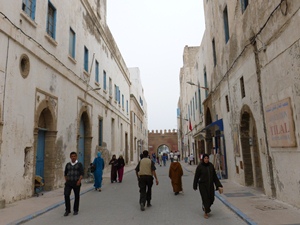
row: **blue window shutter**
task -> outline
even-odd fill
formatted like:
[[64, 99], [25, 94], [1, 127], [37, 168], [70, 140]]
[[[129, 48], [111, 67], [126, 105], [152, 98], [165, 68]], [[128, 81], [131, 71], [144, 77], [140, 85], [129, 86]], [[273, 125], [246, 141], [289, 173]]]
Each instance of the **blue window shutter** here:
[[106, 90], [106, 71], [103, 70], [103, 89]]
[[95, 80], [98, 84], [99, 80], [99, 64], [97, 60], [96, 59], [95, 66]]
[[32, 0], [31, 11], [31, 16], [32, 20], [35, 20], [35, 16], [36, 4], [36, 0]]
[[85, 46], [84, 48], [84, 69], [87, 73], [88, 71], [88, 50]]

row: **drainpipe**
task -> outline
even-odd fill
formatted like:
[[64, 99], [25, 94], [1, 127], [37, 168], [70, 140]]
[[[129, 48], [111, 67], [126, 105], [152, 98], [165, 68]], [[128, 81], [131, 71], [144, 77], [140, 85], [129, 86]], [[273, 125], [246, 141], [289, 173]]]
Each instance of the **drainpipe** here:
[[[267, 134], [266, 122], [265, 119], [264, 110], [264, 106], [262, 94], [261, 73], [261, 65], [259, 59], [259, 51], [257, 47], [257, 43], [255, 39], [253, 39], [251, 43], [253, 45], [254, 51], [255, 60], [256, 70], [257, 80], [259, 93], [260, 103], [260, 108], [263, 121], [263, 129], [265, 134]], [[268, 143], [268, 139], [267, 135], [265, 135], [265, 139], [267, 156], [267, 164], [269, 172], [270, 178], [270, 184], [272, 193], [272, 197], [275, 198], [276, 196], [276, 189], [274, 181], [273, 165], [272, 158], [270, 154], [269, 144]]]
[[6, 59], [5, 66], [5, 71], [1, 71], [4, 72], [4, 80], [3, 95], [2, 111], [2, 115], [1, 117], [3, 122], [4, 118], [4, 114], [5, 102], [6, 87], [7, 73], [8, 62], [9, 48], [9, 38], [8, 36], [7, 45]]

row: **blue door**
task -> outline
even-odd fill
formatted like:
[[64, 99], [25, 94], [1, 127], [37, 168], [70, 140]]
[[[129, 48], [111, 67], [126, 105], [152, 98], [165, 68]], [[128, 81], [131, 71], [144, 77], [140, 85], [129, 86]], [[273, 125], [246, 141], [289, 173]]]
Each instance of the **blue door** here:
[[80, 125], [79, 135], [78, 154], [78, 161], [82, 163], [83, 166], [84, 164], [84, 156], [85, 148], [84, 150], [85, 142], [85, 130], [83, 118], [81, 118]]
[[38, 135], [37, 151], [36, 156], [36, 175], [41, 176], [43, 179], [44, 177], [44, 161], [45, 143], [45, 136], [46, 130], [40, 129], [39, 128]]

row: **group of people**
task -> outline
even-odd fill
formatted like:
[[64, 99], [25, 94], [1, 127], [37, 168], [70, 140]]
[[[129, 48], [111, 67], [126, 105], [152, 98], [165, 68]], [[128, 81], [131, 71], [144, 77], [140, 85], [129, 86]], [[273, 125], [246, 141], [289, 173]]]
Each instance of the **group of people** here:
[[[209, 155], [204, 154], [201, 161], [197, 167], [194, 175], [193, 188], [195, 190], [199, 189], [202, 200], [202, 208], [204, 212], [204, 218], [208, 218], [211, 211], [211, 207], [214, 201], [215, 189], [222, 193], [223, 191], [223, 187], [216, 174], [216, 172], [213, 164], [209, 162]], [[139, 162], [135, 169], [139, 188], [140, 195], [139, 202], [141, 211], [145, 211], [145, 206], [151, 207], [152, 192], [153, 180], [158, 186], [159, 182], [156, 173], [156, 169], [154, 161], [150, 159], [148, 151], [146, 149], [142, 154]], [[82, 164], [77, 159], [77, 152], [71, 152], [70, 156], [71, 162], [66, 164], [64, 173], [65, 179], [65, 187], [64, 191], [65, 205], [65, 212], [64, 216], [67, 216], [71, 212], [70, 197], [71, 192], [73, 188], [75, 196], [73, 211], [74, 216], [78, 214], [79, 204], [79, 197], [81, 182], [84, 173]], [[173, 189], [174, 194], [177, 195], [183, 191], [182, 182], [183, 170], [177, 156], [174, 156], [169, 169], [169, 176]], [[125, 163], [122, 154], [117, 160], [116, 155], [113, 155], [109, 163], [112, 166], [111, 171], [111, 182], [117, 182], [117, 175], [120, 183], [122, 182]], [[101, 191], [103, 170], [104, 168], [104, 161], [99, 151], [93, 162], [95, 169], [94, 173], [95, 181], [94, 186], [96, 190]]]
[[116, 155], [113, 155], [111, 161], [110, 159], [109, 165], [111, 165], [111, 183], [113, 183], [119, 181], [119, 183], [121, 183], [123, 179], [124, 169], [125, 163], [124, 159], [122, 155], [121, 154], [117, 160]]

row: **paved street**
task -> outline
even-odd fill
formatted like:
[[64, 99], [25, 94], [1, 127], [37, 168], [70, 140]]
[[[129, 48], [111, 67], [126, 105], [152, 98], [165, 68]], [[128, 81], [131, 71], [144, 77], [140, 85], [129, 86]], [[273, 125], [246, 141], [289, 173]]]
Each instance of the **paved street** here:
[[143, 213], [139, 207], [139, 191], [134, 170], [125, 174], [123, 183], [117, 183], [111, 184], [107, 178], [106, 178], [101, 192], [91, 191], [81, 196], [79, 215], [75, 216], [71, 214], [67, 217], [63, 217], [64, 209], [64, 204], [40, 216], [28, 221], [26, 224], [53, 224], [57, 225], [62, 224], [84, 224], [88, 225], [97, 224], [129, 224], [133, 225], [137, 224], [141, 224], [145, 225], [150, 224], [187, 224], [191, 225], [196, 224], [214, 224], [218, 225], [223, 224], [247, 224], [216, 198], [213, 206], [211, 215], [209, 219], [204, 219], [201, 207], [201, 199], [198, 191], [195, 192], [192, 188], [193, 173], [184, 170], [183, 185], [184, 193], [177, 196], [173, 194], [168, 172], [169, 164], [165, 167], [157, 167], [157, 173], [160, 184], [153, 187], [152, 208], [147, 208]]

